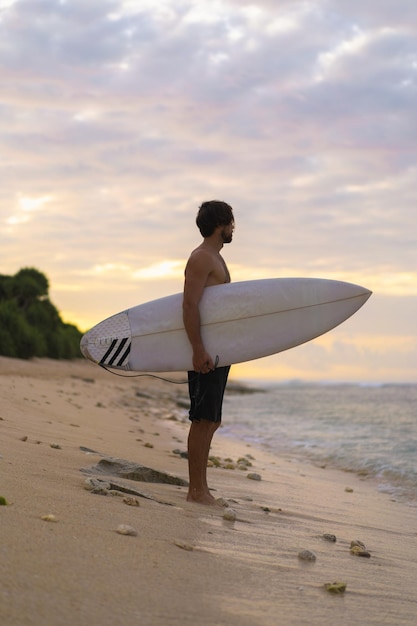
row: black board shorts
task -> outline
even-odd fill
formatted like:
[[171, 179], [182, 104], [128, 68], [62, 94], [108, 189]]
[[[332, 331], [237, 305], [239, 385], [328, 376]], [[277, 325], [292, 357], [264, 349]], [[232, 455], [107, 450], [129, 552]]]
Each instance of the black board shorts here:
[[192, 371], [188, 371], [188, 384], [191, 406], [190, 404], [189, 419], [192, 421], [208, 420], [216, 423], [221, 423], [223, 398], [230, 368], [230, 366], [223, 366], [215, 369], [207, 374], [203, 374]]

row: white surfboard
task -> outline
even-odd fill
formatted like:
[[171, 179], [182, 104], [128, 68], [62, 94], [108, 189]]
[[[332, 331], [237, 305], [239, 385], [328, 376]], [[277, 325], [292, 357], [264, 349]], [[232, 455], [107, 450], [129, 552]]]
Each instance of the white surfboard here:
[[[371, 295], [371, 291], [358, 285], [334, 280], [303, 278], [277, 278], [232, 283], [206, 287], [200, 305], [202, 339], [213, 360], [218, 356], [218, 366], [228, 365], [260, 358], [289, 349], [319, 336], [343, 322], [359, 309]], [[182, 292], [142, 304], [119, 313], [97, 324], [82, 337], [80, 348], [84, 356], [97, 364], [116, 369], [143, 372], [163, 372], [192, 370], [192, 350], [185, 331], [182, 318]]]

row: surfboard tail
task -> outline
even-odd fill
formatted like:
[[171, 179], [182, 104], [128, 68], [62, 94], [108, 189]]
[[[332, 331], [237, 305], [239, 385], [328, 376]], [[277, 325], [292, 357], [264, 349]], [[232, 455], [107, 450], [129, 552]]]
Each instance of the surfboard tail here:
[[131, 330], [128, 315], [125, 311], [111, 317], [98, 324], [89, 331], [81, 338], [80, 349], [84, 357], [99, 365], [121, 369], [129, 369], [129, 359], [131, 348]]

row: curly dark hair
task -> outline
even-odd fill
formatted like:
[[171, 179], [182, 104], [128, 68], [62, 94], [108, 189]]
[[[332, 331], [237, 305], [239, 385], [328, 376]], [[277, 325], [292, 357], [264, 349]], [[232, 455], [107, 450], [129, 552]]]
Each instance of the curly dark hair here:
[[232, 207], [228, 204], [222, 201], [216, 200], [210, 200], [202, 203], [197, 214], [196, 223], [203, 237], [210, 237], [218, 226], [226, 226], [234, 222], [234, 219]]

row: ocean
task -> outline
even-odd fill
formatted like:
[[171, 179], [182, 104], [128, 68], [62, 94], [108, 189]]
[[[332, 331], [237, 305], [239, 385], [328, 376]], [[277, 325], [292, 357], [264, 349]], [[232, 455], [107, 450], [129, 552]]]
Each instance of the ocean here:
[[310, 384], [297, 382], [283, 384], [257, 383], [252, 386], [261, 390], [246, 394], [233, 393], [233, 383], [224, 400], [222, 433], [265, 447], [272, 453], [278, 456], [289, 453], [318, 465], [337, 468], [376, 479], [380, 490], [413, 506], [417, 506], [417, 384], [386, 384], [376, 385], [354, 384]]

